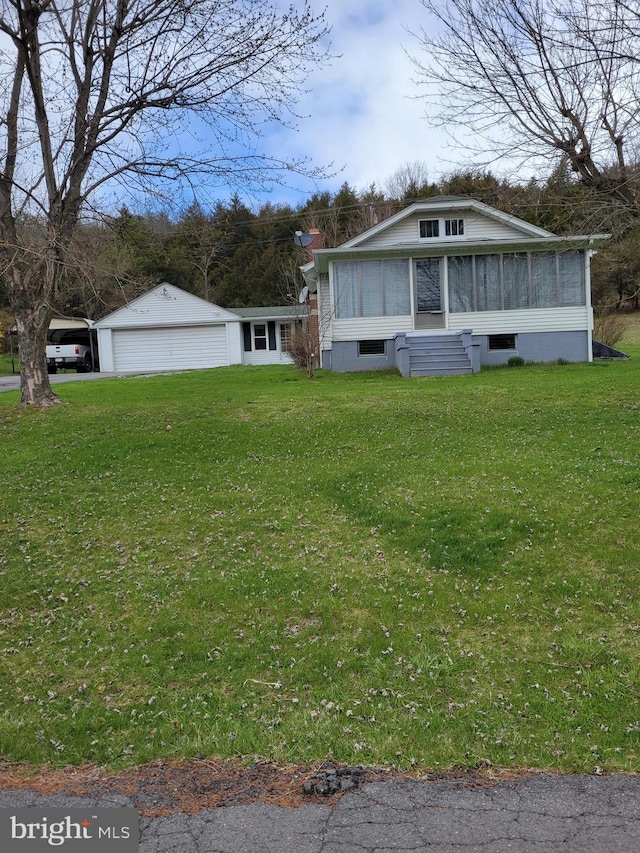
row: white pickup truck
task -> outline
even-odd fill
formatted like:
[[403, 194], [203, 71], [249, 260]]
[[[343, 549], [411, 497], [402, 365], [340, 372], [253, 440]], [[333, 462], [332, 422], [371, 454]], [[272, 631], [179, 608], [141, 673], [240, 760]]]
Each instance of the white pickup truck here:
[[52, 331], [46, 348], [47, 369], [49, 374], [55, 374], [59, 368], [71, 368], [79, 372], [91, 372], [94, 367], [89, 335], [88, 331], [78, 330], [67, 330], [62, 329]]

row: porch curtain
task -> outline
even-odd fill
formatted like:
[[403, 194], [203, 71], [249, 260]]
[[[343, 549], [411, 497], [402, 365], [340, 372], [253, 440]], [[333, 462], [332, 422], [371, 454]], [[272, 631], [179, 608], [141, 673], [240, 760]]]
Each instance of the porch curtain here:
[[475, 311], [473, 268], [473, 256], [453, 256], [448, 259], [448, 283], [450, 312], [455, 313], [469, 313]]
[[548, 308], [557, 307], [559, 303], [557, 266], [556, 261], [556, 254], [552, 252], [531, 254], [531, 308]]
[[584, 275], [585, 271], [583, 251], [568, 251], [559, 254], [558, 258], [560, 290], [560, 306], [585, 306], [586, 299]]
[[400, 316], [410, 314], [409, 273], [409, 261], [404, 259], [376, 260], [336, 262], [333, 266], [333, 278], [336, 318], [341, 319], [360, 317]]
[[504, 310], [525, 309], [529, 307], [529, 269], [528, 256], [523, 253], [503, 254]]

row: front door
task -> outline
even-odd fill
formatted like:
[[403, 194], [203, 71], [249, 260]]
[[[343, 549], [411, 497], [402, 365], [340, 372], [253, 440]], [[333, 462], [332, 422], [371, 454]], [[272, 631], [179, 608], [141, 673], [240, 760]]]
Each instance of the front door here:
[[416, 261], [415, 329], [440, 328], [444, 327], [444, 314], [442, 308], [441, 277], [441, 258], [430, 258]]

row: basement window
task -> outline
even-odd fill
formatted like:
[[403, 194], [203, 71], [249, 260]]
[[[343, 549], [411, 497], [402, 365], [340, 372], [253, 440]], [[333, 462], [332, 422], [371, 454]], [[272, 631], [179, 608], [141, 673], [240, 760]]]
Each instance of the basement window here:
[[365, 340], [363, 341], [358, 341], [358, 356], [377, 356], [386, 354], [386, 340]]
[[516, 350], [516, 334], [499, 334], [497, 335], [488, 335], [488, 350]]

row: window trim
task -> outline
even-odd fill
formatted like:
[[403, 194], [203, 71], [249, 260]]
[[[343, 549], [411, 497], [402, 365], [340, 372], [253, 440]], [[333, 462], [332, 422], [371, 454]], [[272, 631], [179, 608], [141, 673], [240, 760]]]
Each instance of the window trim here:
[[[418, 219], [418, 238], [420, 242], [430, 242], [442, 240], [446, 242], [466, 241], [465, 225], [465, 221], [464, 217], [449, 216], [429, 219], [425, 218]], [[427, 230], [427, 224], [429, 224], [436, 233], [429, 236], [423, 236], [422, 232]], [[455, 234], [446, 233], [452, 231], [452, 223], [455, 223], [455, 230], [459, 232]]]

